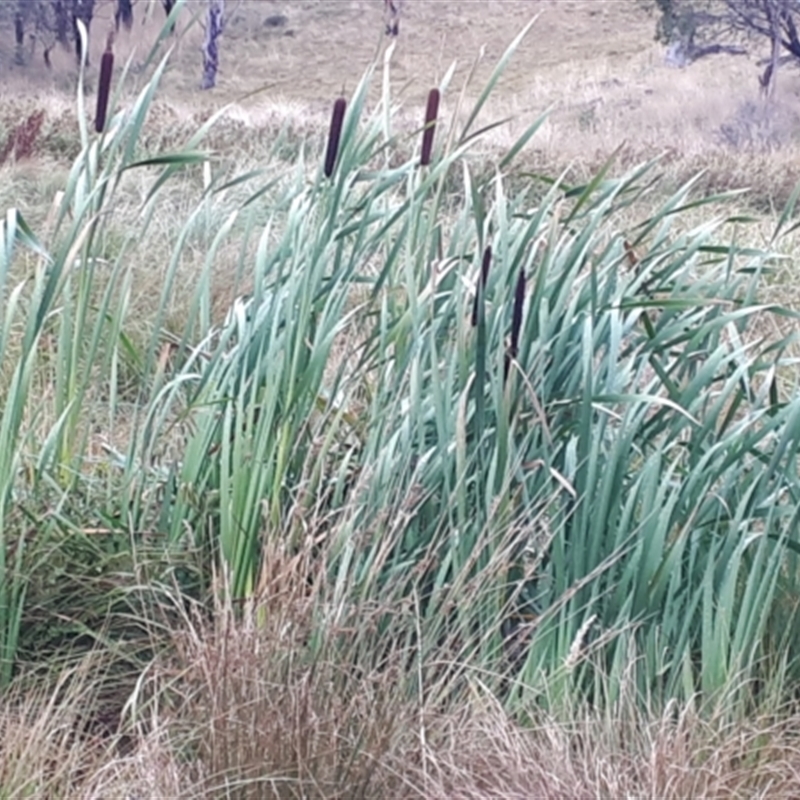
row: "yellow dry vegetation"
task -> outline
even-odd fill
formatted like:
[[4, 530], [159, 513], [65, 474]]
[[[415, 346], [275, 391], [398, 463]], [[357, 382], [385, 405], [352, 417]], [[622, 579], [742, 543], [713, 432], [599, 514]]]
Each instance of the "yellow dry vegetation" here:
[[[505, 71], [485, 110], [485, 122], [508, 117], [513, 121], [492, 133], [495, 145], [509, 144], [534, 118], [549, 111], [549, 118], [531, 146], [537, 164], [559, 169], [576, 161], [592, 171], [620, 146], [622, 167], [665, 151], [679, 181], [701, 169], [709, 170], [708, 188], [719, 189], [749, 185], [770, 198], [785, 199], [793, 185], [792, 166], [799, 156], [795, 132], [800, 129], [800, 76], [786, 68], [780, 74], [776, 99], [767, 107], [758, 94], [758, 59], [766, 54], [757, 42], [749, 57], [717, 56], [680, 70], [665, 64], [663, 46], [654, 41], [655, 16], [636, 0], [404, 0], [400, 31], [391, 60], [393, 94], [416, 121], [428, 90], [439, 83], [454, 63], [454, 79], [443, 99], [442, 114], [451, 114], [462, 87], [472, 73], [467, 94], [475, 97], [509, 43], [533, 16], [537, 21]], [[187, 3], [160, 96], [171, 108], [167, 117], [187, 118], [230, 103], [234, 119], [257, 130], [289, 117], [303, 128], [325, 125], [333, 97], [352, 92], [368, 65], [381, 57], [392, 40], [384, 35], [383, 0], [230, 0], [217, 89], [199, 92], [202, 3]], [[0, 41], [0, 76], [6, 89], [0, 108], [16, 96], [36, 94], [55, 109], [71, 99], [75, 70], [71, 52], [53, 54], [54, 69], [49, 74], [36, 53], [25, 68], [12, 66], [9, 32]], [[118, 66], [130, 57], [135, 71], [164, 22], [159, 0], [138, 3], [133, 31], [119, 33], [116, 48]], [[113, 3], [100, 4], [92, 28], [92, 64], [96, 66], [112, 21]]]

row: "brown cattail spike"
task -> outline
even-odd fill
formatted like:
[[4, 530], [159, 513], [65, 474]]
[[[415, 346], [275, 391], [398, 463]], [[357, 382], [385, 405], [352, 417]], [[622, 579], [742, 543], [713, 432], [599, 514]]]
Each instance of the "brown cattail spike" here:
[[479, 303], [482, 301], [486, 286], [492, 257], [492, 250], [491, 246], [487, 246], [484, 252], [483, 257], [481, 272], [478, 283], [473, 304], [473, 309], [471, 323], [474, 328], [478, 323], [478, 315]]
[[424, 167], [430, 164], [434, 138], [435, 128], [440, 98], [440, 93], [438, 89], [434, 88], [429, 92], [426, 110], [425, 121], [425, 125], [423, 136], [421, 163]]
[[511, 342], [511, 353], [512, 357], [516, 357], [518, 353], [519, 336], [521, 331], [526, 282], [524, 271], [520, 270], [515, 290], [515, 295], [512, 319]]
[[508, 376], [511, 360], [516, 358], [518, 354], [519, 344], [519, 336], [521, 332], [525, 294], [526, 280], [524, 271], [520, 270], [515, 290], [514, 304], [513, 308], [510, 344], [505, 360], [504, 380]]
[[325, 176], [330, 178], [334, 171], [336, 163], [341, 133], [346, 106], [346, 100], [340, 97], [335, 101], [330, 125], [324, 169]]
[[97, 104], [95, 122], [95, 129], [97, 133], [101, 133], [105, 127], [114, 61], [113, 50], [113, 34], [109, 34], [106, 50], [103, 54], [101, 61], [99, 81], [98, 85]]

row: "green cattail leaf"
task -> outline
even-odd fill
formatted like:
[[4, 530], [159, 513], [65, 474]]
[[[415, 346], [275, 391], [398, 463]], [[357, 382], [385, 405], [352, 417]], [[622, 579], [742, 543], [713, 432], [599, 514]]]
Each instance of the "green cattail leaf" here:
[[493, 91], [497, 83], [514, 53], [531, 28], [538, 18], [538, 13], [525, 25], [506, 50], [499, 60], [473, 108], [462, 130], [459, 143], [463, 143], [469, 134], [471, 128], [483, 107]]
[[531, 124], [509, 150], [507, 154], [502, 158], [498, 166], [500, 170], [504, 170], [514, 159], [536, 133], [548, 118], [547, 112]]

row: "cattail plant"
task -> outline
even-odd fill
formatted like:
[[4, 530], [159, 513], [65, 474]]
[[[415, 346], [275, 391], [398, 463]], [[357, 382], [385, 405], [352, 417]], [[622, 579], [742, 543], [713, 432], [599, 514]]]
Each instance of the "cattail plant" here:
[[526, 280], [524, 270], [520, 270], [515, 290], [514, 304], [513, 309], [511, 334], [509, 347], [505, 357], [504, 374], [504, 380], [507, 379], [511, 361], [517, 357], [519, 346], [519, 336], [522, 325], [523, 308], [525, 295]]
[[95, 123], [95, 129], [97, 133], [101, 133], [104, 129], [106, 120], [108, 102], [110, 91], [114, 60], [113, 51], [113, 34], [109, 34], [106, 49], [102, 56], [100, 70], [98, 89]]
[[475, 347], [475, 380], [473, 386], [475, 402], [475, 435], [478, 442], [482, 439], [485, 423], [485, 400], [484, 391], [486, 378], [487, 330], [485, 314], [484, 296], [492, 255], [492, 246], [487, 246], [484, 251], [481, 272], [476, 289], [473, 311], [472, 325], [476, 328]]
[[426, 110], [421, 159], [421, 165], [426, 166], [430, 163], [433, 144], [440, 97], [440, 93], [438, 89], [434, 88], [429, 92]]
[[344, 116], [346, 108], [346, 100], [341, 97], [336, 99], [333, 109], [327, 146], [324, 170], [325, 176], [329, 178], [331, 177], [335, 168]]
[[486, 246], [483, 256], [481, 272], [476, 290], [473, 306], [472, 317], [471, 321], [472, 327], [476, 327], [478, 323], [479, 302], [482, 302], [483, 296], [487, 282], [492, 258], [492, 250], [491, 246]]

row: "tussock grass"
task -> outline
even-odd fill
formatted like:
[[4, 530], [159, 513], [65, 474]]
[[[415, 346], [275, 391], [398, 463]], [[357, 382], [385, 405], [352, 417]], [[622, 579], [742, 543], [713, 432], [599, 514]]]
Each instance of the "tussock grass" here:
[[519, 728], [497, 711], [449, 721], [450, 739], [447, 750], [432, 755], [427, 796], [443, 798], [569, 798], [622, 797], [760, 797], [793, 795], [798, 783], [798, 760], [795, 722], [731, 728], [702, 720], [689, 709], [677, 709], [660, 720], [633, 714], [604, 720], [589, 714], [568, 725], [544, 721], [529, 729]]
[[661, 713], [644, 710], [629, 696], [607, 712], [575, 707], [572, 720], [558, 720], [531, 708], [526, 722], [515, 721], [476, 678], [457, 708], [398, 697], [397, 682], [404, 681], [402, 671], [360, 674], [353, 666], [311, 659], [302, 633], [313, 604], [299, 592], [303, 583], [286, 580], [291, 568], [245, 617], [222, 605], [210, 621], [189, 613], [173, 631], [174, 641], [147, 673], [119, 728], [83, 730], [86, 712], [107, 675], [102, 659], [92, 656], [54, 681], [7, 690], [0, 708], [0, 773], [7, 796], [52, 796], [279, 797], [343, 797], [453, 798], [682, 797], [794, 797], [800, 784], [799, 720], [790, 714], [731, 722], [690, 705], [672, 704]]

